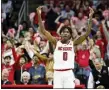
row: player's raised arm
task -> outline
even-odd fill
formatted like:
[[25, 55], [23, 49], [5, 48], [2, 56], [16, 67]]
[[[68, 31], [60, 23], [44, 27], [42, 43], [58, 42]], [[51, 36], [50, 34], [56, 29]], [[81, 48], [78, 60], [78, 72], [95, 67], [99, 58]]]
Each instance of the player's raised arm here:
[[41, 15], [41, 6], [37, 8], [38, 20], [39, 27], [39, 31], [51, 42], [56, 46], [56, 39], [47, 31], [46, 31], [44, 26], [42, 22]]
[[88, 8], [90, 9], [89, 19], [88, 26], [88, 30], [85, 35], [81, 36], [76, 40], [74, 41], [74, 45], [77, 45], [81, 43], [87, 38], [91, 31], [92, 23], [92, 17], [94, 13], [93, 9], [92, 8]]
[[48, 58], [43, 55], [42, 55], [33, 49], [31, 49], [35, 54], [37, 57], [44, 61], [47, 61]]

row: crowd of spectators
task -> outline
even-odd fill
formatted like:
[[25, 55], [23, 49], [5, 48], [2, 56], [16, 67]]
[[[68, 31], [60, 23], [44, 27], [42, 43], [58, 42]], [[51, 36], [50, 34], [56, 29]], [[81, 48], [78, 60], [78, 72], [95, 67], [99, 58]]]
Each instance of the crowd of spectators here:
[[[58, 31], [64, 26], [68, 26], [72, 28], [73, 34], [72, 33], [74, 40], [75, 40], [86, 33], [87, 33], [89, 17], [89, 7], [93, 7], [94, 13], [92, 20], [91, 34], [87, 37], [85, 41], [75, 47], [75, 67], [74, 71], [76, 79], [75, 80], [76, 85], [84, 84], [87, 88], [109, 88], [109, 34], [109, 1], [107, 0], [43, 0], [43, 4], [41, 16], [46, 30], [47, 30], [55, 37], [59, 40], [60, 39]], [[29, 24], [28, 21], [24, 21], [17, 27], [13, 26], [15, 25], [10, 22], [10, 17], [12, 13], [12, 1], [10, 0], [5, 0], [2, 4], [2, 15], [1, 20], [2, 26], [1, 30], [2, 34], [1, 36], [2, 40], [1, 44], [2, 60], [2, 83], [3, 85], [8, 84], [12, 84], [14, 85], [21, 84], [25, 85], [30, 84], [45, 84], [52, 85], [53, 83], [53, 51], [53, 47], [52, 43], [47, 40], [38, 30], [38, 19], [37, 12], [35, 11], [30, 13], [29, 18]]]

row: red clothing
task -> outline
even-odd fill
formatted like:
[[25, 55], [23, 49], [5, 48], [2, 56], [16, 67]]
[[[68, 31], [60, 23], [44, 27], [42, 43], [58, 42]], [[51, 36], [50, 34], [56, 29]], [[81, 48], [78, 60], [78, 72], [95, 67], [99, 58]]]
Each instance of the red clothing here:
[[9, 75], [8, 80], [12, 83], [14, 84], [14, 74], [15, 70], [14, 65], [8, 65], [2, 64], [2, 71], [4, 69], [8, 69], [9, 71]]
[[[37, 12], [34, 18], [34, 23], [37, 24], [38, 24], [38, 17]], [[42, 11], [41, 16], [42, 20], [45, 20], [45, 13], [43, 12]]]
[[104, 33], [102, 23], [100, 26], [100, 28], [99, 28], [104, 40], [103, 39], [105, 46], [106, 48], [107, 46], [108, 41], [107, 41]]
[[15, 50], [15, 48], [12, 48], [12, 52], [14, 59], [14, 60], [18, 62], [16, 65], [15, 69], [18, 69], [19, 61], [21, 56], [19, 54], [18, 56]]
[[[14, 74], [15, 70], [20, 69], [21, 69], [20, 64], [19, 66], [19, 61], [21, 56], [16, 54], [15, 48], [12, 48], [12, 52], [15, 62], [13, 65], [8, 65], [2, 64], [2, 70], [6, 68], [9, 70], [9, 78], [8, 76], [9, 82], [10, 80], [13, 84], [14, 82]], [[28, 70], [32, 65], [32, 64], [33, 63], [30, 62], [26, 63], [23, 67], [24, 70]]]
[[3, 55], [6, 50], [8, 50], [8, 46], [7, 45], [3, 43], [2, 45], [1, 43], [1, 54]]
[[[21, 56], [19, 54], [18, 56], [15, 50], [15, 48], [12, 48], [12, 49], [14, 60], [18, 62], [16, 65], [15, 69], [21, 69], [21, 65], [20, 67], [19, 62]], [[23, 67], [24, 70], [28, 70], [32, 65], [32, 64], [33, 63], [30, 62], [26, 63]]]
[[9, 81], [11, 81], [13, 84], [14, 82], [14, 73], [16, 69], [17, 64], [19, 63], [19, 59], [18, 58], [20, 57], [15, 56], [15, 50], [16, 49], [12, 48], [12, 52], [14, 57], [15, 63], [12, 65], [8, 65], [2, 64], [2, 70], [6, 68], [9, 70], [9, 79], [8, 77]]
[[81, 67], [85, 67], [89, 66], [89, 58], [90, 54], [89, 50], [79, 50], [78, 52], [77, 50], [76, 57], [76, 61], [79, 65]]
[[14, 83], [14, 73], [16, 69], [16, 67], [19, 62], [19, 61], [14, 59], [15, 61], [16, 62], [12, 65], [8, 65], [2, 64], [2, 70], [6, 68], [9, 70], [9, 75], [8, 80], [13, 83]]
[[1, 55], [3, 55], [4, 54], [5, 46], [4, 44], [1, 44]]
[[105, 52], [106, 48], [105, 50], [104, 40], [102, 39], [98, 40], [97, 39], [95, 44], [99, 46], [101, 54], [101, 57], [104, 58]]

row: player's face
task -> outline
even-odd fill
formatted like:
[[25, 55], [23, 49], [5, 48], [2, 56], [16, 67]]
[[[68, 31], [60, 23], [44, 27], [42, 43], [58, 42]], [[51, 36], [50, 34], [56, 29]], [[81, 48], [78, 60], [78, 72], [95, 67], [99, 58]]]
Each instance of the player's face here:
[[71, 37], [71, 35], [68, 29], [64, 29], [61, 33], [61, 38], [64, 40], [69, 40]]
[[11, 59], [9, 58], [7, 58], [4, 60], [6, 65], [9, 65], [11, 61]]

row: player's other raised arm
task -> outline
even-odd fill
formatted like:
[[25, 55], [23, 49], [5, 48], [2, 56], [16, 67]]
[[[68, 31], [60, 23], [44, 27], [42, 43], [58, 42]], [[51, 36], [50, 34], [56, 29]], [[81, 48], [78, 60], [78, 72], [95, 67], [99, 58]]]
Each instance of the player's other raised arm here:
[[38, 19], [39, 29], [40, 33], [44, 35], [48, 40], [56, 46], [56, 39], [47, 31], [46, 31], [44, 26], [42, 22], [41, 14], [41, 10], [42, 6], [41, 6], [37, 8]]
[[81, 43], [87, 38], [91, 31], [92, 23], [92, 17], [94, 13], [93, 9], [89, 7], [90, 10], [89, 19], [88, 25], [88, 29], [85, 35], [81, 36], [76, 40], [74, 41], [74, 45], [77, 45]]

